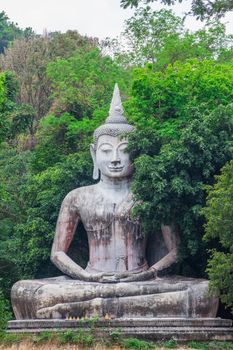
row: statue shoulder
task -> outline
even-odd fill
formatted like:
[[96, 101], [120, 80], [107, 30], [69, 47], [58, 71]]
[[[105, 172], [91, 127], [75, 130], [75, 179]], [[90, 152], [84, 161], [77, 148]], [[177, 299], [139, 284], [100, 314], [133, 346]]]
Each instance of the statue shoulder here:
[[96, 185], [91, 185], [89, 186], [80, 187], [75, 189], [74, 189], [68, 193], [65, 197], [63, 201], [63, 204], [72, 204], [76, 206], [80, 206], [81, 205], [88, 200], [93, 198], [95, 196], [96, 190]]

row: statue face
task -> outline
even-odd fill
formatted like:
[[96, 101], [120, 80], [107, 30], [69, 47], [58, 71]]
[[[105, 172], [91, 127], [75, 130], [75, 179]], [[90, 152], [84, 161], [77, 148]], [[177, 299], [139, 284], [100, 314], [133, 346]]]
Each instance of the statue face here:
[[127, 139], [123, 139], [119, 136], [102, 135], [98, 138], [97, 147], [95, 155], [93, 159], [101, 173], [102, 174], [108, 177], [115, 178], [122, 178], [131, 176], [133, 171], [132, 163], [130, 161], [129, 154], [126, 150], [128, 143]]

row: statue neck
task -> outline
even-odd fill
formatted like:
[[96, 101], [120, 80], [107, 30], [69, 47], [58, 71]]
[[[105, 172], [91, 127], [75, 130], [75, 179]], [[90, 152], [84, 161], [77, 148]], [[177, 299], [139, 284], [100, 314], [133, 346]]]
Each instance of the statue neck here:
[[111, 178], [101, 174], [101, 178], [99, 184], [99, 185], [102, 189], [107, 190], [114, 191], [120, 194], [121, 193], [125, 193], [130, 191], [130, 187], [131, 185], [132, 179], [128, 177], [129, 178], [120, 178], [122, 179]]

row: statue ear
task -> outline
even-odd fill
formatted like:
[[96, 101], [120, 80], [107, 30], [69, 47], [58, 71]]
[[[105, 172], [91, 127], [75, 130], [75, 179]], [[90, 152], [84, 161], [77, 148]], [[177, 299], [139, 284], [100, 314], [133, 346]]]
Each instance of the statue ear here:
[[93, 179], [97, 180], [99, 177], [99, 170], [96, 163], [96, 151], [93, 143], [92, 145], [91, 143], [90, 147], [90, 151], [92, 158], [94, 167], [93, 172]]

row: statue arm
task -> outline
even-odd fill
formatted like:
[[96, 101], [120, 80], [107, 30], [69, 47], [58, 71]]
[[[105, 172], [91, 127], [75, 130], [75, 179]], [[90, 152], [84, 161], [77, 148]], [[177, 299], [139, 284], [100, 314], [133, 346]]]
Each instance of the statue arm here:
[[173, 230], [171, 226], [166, 225], [162, 224], [161, 229], [164, 241], [166, 246], [168, 250], [168, 254], [166, 255], [152, 266], [150, 269], [153, 269], [157, 271], [161, 271], [168, 268], [177, 261], [177, 250], [179, 242], [179, 238], [178, 235], [175, 230]]
[[74, 205], [74, 191], [72, 191], [64, 199], [62, 204], [57, 222], [55, 235], [52, 248], [51, 255], [51, 260], [57, 268], [66, 274], [73, 278], [82, 279], [82, 280], [87, 279], [89, 274], [77, 264], [70, 258], [68, 257], [67, 252], [69, 248], [73, 238], [79, 219], [79, 214], [77, 210]]

